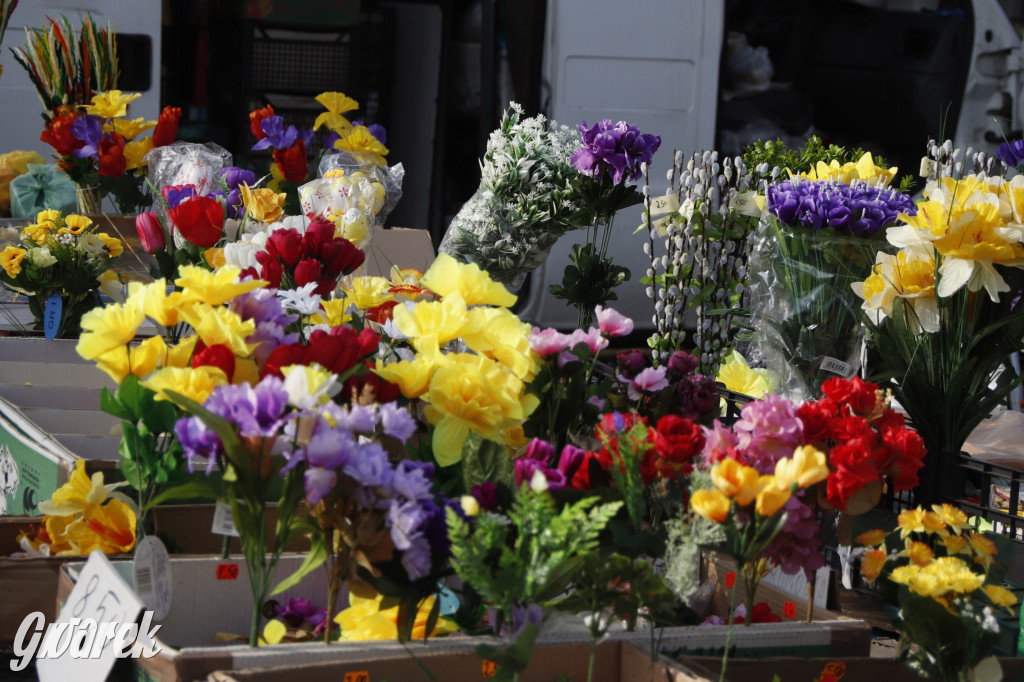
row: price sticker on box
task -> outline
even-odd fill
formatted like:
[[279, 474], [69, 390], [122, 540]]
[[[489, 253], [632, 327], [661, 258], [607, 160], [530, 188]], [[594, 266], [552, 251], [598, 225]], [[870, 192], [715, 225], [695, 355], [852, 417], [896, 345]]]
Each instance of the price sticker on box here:
[[342, 682], [370, 682], [370, 676], [368, 671], [354, 671], [352, 672], [346, 672]]
[[[106, 679], [120, 654], [118, 638], [105, 636], [111, 629], [134, 624], [144, 605], [102, 552], [97, 550], [91, 553], [56, 621], [66, 626], [48, 628], [39, 652], [57, 651], [62, 654], [37, 658], [36, 668], [41, 682], [73, 680], [86, 681]], [[95, 624], [95, 628], [80, 625], [89, 621]], [[66, 637], [72, 640], [65, 646], [62, 640]]]
[[834, 675], [835, 679], [840, 680], [844, 677], [846, 670], [846, 664], [842, 662], [831, 662], [826, 664], [823, 670], [823, 674], [829, 674]]
[[496, 677], [498, 667], [496, 662], [484, 659], [482, 663], [481, 673], [483, 677], [487, 678]]
[[217, 564], [216, 571], [216, 576], [217, 580], [237, 580], [239, 573], [239, 568], [238, 564], [227, 563]]
[[730, 589], [734, 587], [736, 579], [736, 575], [735, 571], [728, 571], [725, 576], [725, 583], [727, 588]]

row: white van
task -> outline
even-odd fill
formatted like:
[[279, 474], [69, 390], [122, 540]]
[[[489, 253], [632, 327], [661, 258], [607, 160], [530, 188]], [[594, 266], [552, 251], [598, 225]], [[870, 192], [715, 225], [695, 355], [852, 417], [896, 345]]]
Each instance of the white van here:
[[[723, 147], [723, 123], [736, 124], [735, 110], [748, 108], [752, 99], [741, 94], [719, 107], [720, 91], [727, 88], [723, 47], [729, 31], [743, 32], [752, 48], [767, 43], [776, 83], [773, 93], [787, 92], [812, 105], [812, 117], [801, 119], [802, 108], [769, 102], [767, 116], [797, 137], [812, 122], [814, 131], [841, 144], [863, 146], [914, 173], [929, 137], [951, 136], [957, 146], [993, 152], [1004, 139], [1022, 136], [1021, 40], [997, 0], [647, 0], [626, 4], [612, 0], [552, 0], [549, 4], [542, 73], [549, 98], [545, 114], [566, 125], [598, 119], [625, 120], [663, 138], [651, 172], [652, 194], [666, 191], [666, 174], [675, 148], [686, 154]], [[640, 223], [641, 209], [636, 206], [617, 215], [610, 254], [633, 274], [619, 289], [612, 306], [630, 315], [641, 329], [652, 329], [653, 305], [639, 281], [649, 266], [640, 236], [631, 234]], [[563, 236], [544, 265], [532, 273], [524, 290], [520, 316], [542, 326], [573, 329], [577, 314], [547, 292], [550, 285], [560, 283], [571, 245], [586, 238], [583, 230]], [[765, 131], [755, 124], [746, 131]]]

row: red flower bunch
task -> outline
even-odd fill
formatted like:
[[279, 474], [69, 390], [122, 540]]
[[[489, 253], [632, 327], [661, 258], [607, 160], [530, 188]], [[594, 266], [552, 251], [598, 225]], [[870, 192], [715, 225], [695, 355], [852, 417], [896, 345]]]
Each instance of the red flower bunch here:
[[225, 217], [224, 207], [215, 196], [195, 196], [182, 201], [168, 211], [168, 217], [175, 227], [187, 241], [201, 248], [209, 248], [215, 246], [222, 236]]
[[317, 283], [316, 293], [323, 297], [328, 296], [334, 288], [339, 277], [351, 273], [365, 261], [365, 253], [345, 238], [336, 237], [334, 223], [314, 221], [306, 229], [305, 234], [301, 234], [294, 228], [277, 230], [271, 233], [266, 245], [266, 250], [258, 253], [256, 258], [261, 267], [259, 273], [253, 267], [242, 273], [258, 277], [270, 283], [271, 287], [287, 289], [299, 288], [313, 282]]
[[77, 117], [76, 113], [69, 107], [64, 106], [59, 109], [57, 114], [47, 123], [40, 137], [41, 141], [51, 146], [59, 157], [61, 157], [60, 166], [66, 170], [65, 165], [73, 163], [66, 158], [71, 157], [75, 151], [85, 146], [85, 141], [78, 139], [72, 131], [72, 125]]
[[[644, 485], [658, 478], [683, 478], [693, 470], [692, 460], [703, 450], [705, 439], [702, 428], [689, 419], [675, 415], [667, 415], [659, 419], [655, 428], [649, 426], [646, 418], [633, 413], [609, 413], [603, 415], [594, 432], [604, 447], [595, 455], [603, 469], [610, 472], [615, 463], [624, 461], [624, 457], [635, 456], [640, 458], [640, 471]], [[622, 440], [626, 439], [627, 447], [623, 449]]]
[[869, 506], [874, 506], [881, 493], [883, 481], [887, 478], [894, 491], [911, 489], [919, 484], [917, 473], [922, 466], [926, 452], [923, 439], [914, 431], [906, 427], [904, 417], [889, 407], [888, 400], [878, 389], [876, 384], [865, 382], [858, 377], [847, 379], [835, 377], [821, 385], [825, 397], [817, 401], [806, 403], [798, 408], [797, 415], [803, 424], [806, 443], [828, 453], [831, 472], [827, 481], [827, 502], [833, 507], [845, 511], [853, 495], [866, 488], [870, 499]]

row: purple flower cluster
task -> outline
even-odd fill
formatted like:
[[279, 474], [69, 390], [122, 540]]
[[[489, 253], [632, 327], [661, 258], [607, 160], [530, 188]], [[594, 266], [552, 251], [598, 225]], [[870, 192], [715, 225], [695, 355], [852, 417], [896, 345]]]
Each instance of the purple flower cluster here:
[[641, 164], [650, 163], [661, 142], [660, 136], [641, 133], [637, 127], [622, 121], [613, 125], [608, 118], [590, 126], [584, 121], [576, 127], [580, 132], [583, 144], [570, 156], [570, 163], [581, 173], [598, 177], [606, 172], [610, 174], [615, 185], [638, 179], [641, 173]]
[[801, 225], [817, 230], [829, 228], [843, 234], [870, 237], [883, 228], [896, 222], [899, 213], [916, 214], [916, 208], [911, 198], [892, 189], [880, 188], [861, 183], [851, 185], [830, 181], [790, 180], [768, 186], [766, 193], [767, 207], [771, 214], [787, 225]]
[[235, 297], [231, 302], [230, 309], [241, 317], [243, 321], [253, 320], [255, 324], [255, 332], [246, 338], [246, 343], [256, 345], [253, 354], [258, 365], [263, 366], [270, 355], [277, 346], [296, 343], [299, 339], [299, 332], [287, 332], [288, 327], [298, 320], [298, 315], [287, 313], [282, 301], [277, 295], [277, 290], [268, 288], [260, 288]]
[[[288, 627], [294, 629], [301, 629], [314, 628], [314, 636], [322, 635], [327, 623], [327, 608], [318, 606], [308, 600], [300, 598], [286, 598], [285, 606], [274, 602], [274, 609], [277, 616]], [[338, 626], [333, 624], [332, 629]]]
[[300, 139], [308, 146], [314, 135], [313, 129], [301, 131], [293, 125], [285, 127], [283, 118], [279, 116], [269, 116], [260, 123], [265, 136], [251, 147], [251, 151], [259, 151], [271, 148], [281, 150], [290, 148]]
[[997, 157], [1008, 167], [1018, 167], [1024, 164], [1024, 140], [1017, 140], [1010, 142], [1002, 142], [996, 152]]
[[79, 140], [85, 143], [82, 147], [74, 151], [73, 155], [78, 158], [90, 158], [95, 160], [99, 158], [99, 145], [105, 136], [102, 129], [103, 121], [99, 116], [88, 114], [76, 117], [71, 126], [71, 133]]
[[[525, 484], [530, 484], [537, 472], [544, 476], [548, 491], [555, 492], [563, 490], [586, 460], [587, 452], [569, 443], [564, 446], [553, 469], [555, 449], [551, 443], [535, 438], [529, 444], [524, 455], [517, 459], [514, 466], [516, 485], [519, 489]], [[492, 491], [478, 490], [475, 486], [472, 493], [483, 509], [493, 509], [493, 498], [487, 499], [487, 493]]]
[[713, 377], [692, 374], [699, 364], [697, 358], [684, 351], [677, 351], [672, 354], [666, 364], [656, 368], [648, 367], [648, 357], [638, 349], [618, 354], [616, 361], [616, 377], [619, 382], [626, 385], [628, 398], [637, 402], [645, 394], [655, 394], [672, 385], [673, 404], [678, 415], [691, 420], [698, 420], [716, 408], [719, 402]]
[[244, 216], [245, 212], [241, 191], [242, 184], [253, 186], [257, 180], [254, 172], [234, 166], [230, 166], [222, 170], [220, 174], [221, 179], [224, 184], [224, 192], [219, 191], [211, 193], [224, 198], [227, 217], [239, 220]]
[[[288, 395], [281, 380], [269, 375], [253, 387], [246, 383], [238, 385], [223, 385], [215, 388], [204, 404], [208, 411], [228, 421], [242, 438], [274, 438], [291, 419], [291, 413], [287, 411]], [[188, 462], [189, 472], [202, 467], [208, 476], [212, 472], [218, 458], [224, 455], [224, 446], [219, 437], [199, 417], [191, 416], [178, 420], [175, 430]]]

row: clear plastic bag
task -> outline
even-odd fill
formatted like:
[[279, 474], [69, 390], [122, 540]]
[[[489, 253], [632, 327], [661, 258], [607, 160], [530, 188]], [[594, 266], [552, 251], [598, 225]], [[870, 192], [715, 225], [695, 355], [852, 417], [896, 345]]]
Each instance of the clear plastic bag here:
[[[213, 143], [200, 144], [177, 141], [169, 145], [152, 149], [146, 156], [150, 181], [159, 193], [166, 186], [192, 185], [196, 187], [199, 194], [207, 194], [221, 189], [220, 174], [222, 170], [232, 164], [232, 156], [228, 151]], [[167, 219], [164, 200], [155, 197], [153, 209], [165, 223]], [[174, 229], [174, 240], [177, 248], [183, 248], [188, 242]]]

